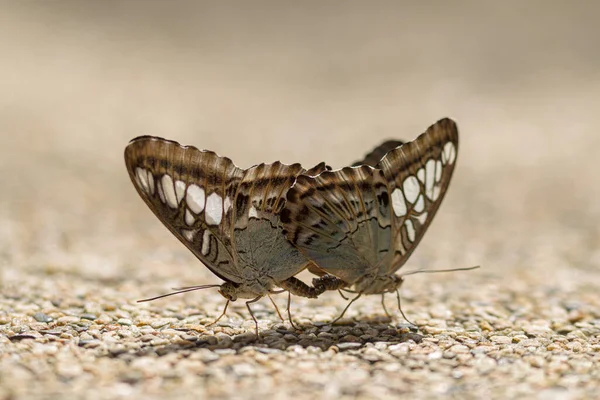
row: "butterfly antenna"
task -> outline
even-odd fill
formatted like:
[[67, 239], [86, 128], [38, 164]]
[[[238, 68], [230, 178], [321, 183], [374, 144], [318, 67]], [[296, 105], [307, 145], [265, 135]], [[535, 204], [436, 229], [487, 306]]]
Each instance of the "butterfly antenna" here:
[[[421, 273], [439, 273], [461, 271], [465, 271], [472, 270], [480, 268], [480, 266], [472, 266], [474, 267], [469, 267], [449, 269], [435, 270], [420, 269], [408, 272], [400, 275], [402, 278], [409, 275], [413, 275]], [[406, 321], [412, 325], [417, 326], [417, 325], [408, 319], [404, 313], [401, 306], [401, 299], [399, 289], [396, 290], [397, 299], [399, 310], [402, 316]]]
[[398, 276], [403, 277], [410, 275], [413, 275], [421, 273], [441, 273], [448, 272], [465, 271], [472, 270], [480, 268], [480, 266], [474, 266], [472, 267], [457, 268], [449, 269], [435, 270], [421, 269], [410, 271], [400, 275]]
[[140, 300], [136, 301], [139, 303], [143, 302], [147, 302], [163, 298], [175, 295], [193, 291], [210, 288], [220, 287], [220, 285], [215, 284], [213, 285], [202, 285], [185, 287], [177, 288], [173, 288], [174, 292], [169, 293], [150, 298]]

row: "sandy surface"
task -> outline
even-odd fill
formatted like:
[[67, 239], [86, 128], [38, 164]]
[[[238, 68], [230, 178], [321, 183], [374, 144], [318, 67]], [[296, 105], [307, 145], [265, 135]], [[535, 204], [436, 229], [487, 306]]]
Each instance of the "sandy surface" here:
[[[600, 391], [600, 201], [597, 112], [600, 107], [600, 54], [597, 50], [599, 5], [588, 3], [506, 2], [461, 2], [453, 6], [421, 7], [399, 3], [285, 6], [275, 2], [242, 3], [218, 8], [194, 4], [66, 2], [4, 4], [0, 18], [0, 171], [0, 399], [228, 398], [250, 399], [423, 398], [593, 398]], [[243, 166], [273, 159], [310, 165], [322, 160], [339, 167], [355, 160], [384, 138], [411, 139], [443, 115], [458, 120], [462, 144], [453, 182], [439, 214], [405, 269], [483, 266], [479, 271], [410, 276], [402, 289], [404, 311], [421, 329], [412, 332], [388, 298], [393, 320], [385, 320], [377, 295], [357, 301], [341, 325], [327, 324], [347, 304], [335, 293], [313, 300], [293, 298], [293, 311], [301, 332], [280, 321], [266, 298], [255, 306], [263, 338], [254, 342], [253, 325], [242, 303], [234, 305], [219, 326], [207, 326], [225, 305], [218, 292], [204, 291], [144, 304], [135, 300], [166, 292], [170, 287], [219, 282], [153, 216], [134, 192], [121, 156], [128, 139], [143, 134], [157, 135], [217, 151]], [[285, 295], [274, 299], [284, 309]]]

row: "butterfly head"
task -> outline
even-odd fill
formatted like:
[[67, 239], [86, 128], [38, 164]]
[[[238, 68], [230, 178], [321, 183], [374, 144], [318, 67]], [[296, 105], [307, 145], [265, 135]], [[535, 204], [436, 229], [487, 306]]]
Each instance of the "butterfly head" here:
[[236, 301], [238, 297], [238, 293], [239, 289], [238, 288], [234, 283], [230, 282], [225, 282], [225, 283], [221, 285], [218, 291], [225, 298], [230, 301]]

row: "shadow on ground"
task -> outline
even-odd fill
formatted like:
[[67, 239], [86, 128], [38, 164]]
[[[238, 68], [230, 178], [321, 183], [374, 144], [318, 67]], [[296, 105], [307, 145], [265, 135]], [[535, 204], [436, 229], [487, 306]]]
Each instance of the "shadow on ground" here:
[[[137, 350], [129, 350], [122, 348], [108, 351], [107, 356], [112, 357], [136, 357], [154, 354], [162, 356], [172, 353], [189, 352], [198, 349], [206, 349], [226, 353], [236, 353], [245, 347], [253, 347], [257, 352], [271, 353], [285, 350], [290, 347], [299, 346], [305, 348], [314, 347], [326, 350], [335, 347], [338, 351], [342, 351], [362, 348], [368, 343], [384, 342], [388, 344], [402, 343], [411, 340], [417, 343], [421, 342], [423, 336], [417, 333], [418, 329], [411, 325], [401, 325], [394, 326], [380, 322], [356, 321], [345, 321], [340, 324], [304, 324], [295, 329], [288, 325], [278, 324], [271, 329], [261, 330], [258, 339], [254, 333], [248, 332], [235, 335], [229, 335], [224, 333], [206, 334], [200, 334], [194, 329], [175, 328], [175, 330], [188, 333], [181, 339], [165, 345], [154, 345], [150, 343]], [[79, 345], [85, 347], [85, 342]]]

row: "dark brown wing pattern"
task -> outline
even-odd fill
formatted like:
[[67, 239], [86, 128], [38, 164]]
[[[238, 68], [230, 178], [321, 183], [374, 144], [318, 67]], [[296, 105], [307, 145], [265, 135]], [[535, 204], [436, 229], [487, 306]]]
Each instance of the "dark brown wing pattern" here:
[[232, 252], [233, 215], [231, 212], [238, 186], [244, 176], [244, 171], [236, 166], [229, 158], [221, 157], [210, 151], [202, 151], [190, 146], [181, 146], [177, 142], [155, 137], [143, 136], [132, 140], [125, 150], [125, 158], [127, 169], [137, 191], [144, 201], [163, 224], [213, 272], [223, 280], [241, 283], [242, 277], [235, 265], [235, 258]]
[[382, 171], [365, 165], [358, 167], [348, 167], [335, 171], [325, 172], [316, 177], [300, 176], [288, 194], [286, 206], [280, 215], [288, 239], [297, 246], [323, 270], [340, 278], [349, 283], [353, 283], [364, 274], [365, 265], [375, 265], [388, 253], [391, 239], [391, 227], [388, 196], [385, 179]]
[[[132, 140], [125, 150], [126, 166], [132, 181], [142, 199], [167, 228], [185, 245], [216, 275], [227, 282], [233, 283], [240, 297], [250, 298], [268, 293], [274, 285], [300, 272], [309, 261], [282, 236], [278, 215], [284, 204], [287, 191], [299, 174], [306, 171], [298, 164], [286, 165], [281, 163], [261, 164], [245, 170], [239, 168], [228, 158], [219, 156], [213, 152], [181, 145], [176, 142], [156, 137], [144, 136]], [[326, 169], [323, 163], [313, 169], [314, 174]]]
[[387, 268], [387, 274], [395, 272], [404, 264], [417, 246], [434, 217], [442, 201], [447, 190], [455, 167], [458, 148], [458, 130], [454, 121], [446, 118], [429, 127], [426, 132], [413, 141], [407, 143], [389, 153], [378, 163], [377, 168], [382, 170], [388, 183], [394, 218], [395, 246], [396, 250], [394, 261]]
[[[415, 140], [393, 148], [372, 168], [366, 165], [326, 172], [316, 177], [300, 176], [287, 195], [287, 202], [281, 216], [287, 238], [324, 271], [337, 276], [350, 284], [359, 284], [359, 291], [365, 293], [379, 293], [383, 290], [373, 282], [378, 279], [387, 279], [404, 264], [421, 239], [439, 207], [447, 188], [454, 169], [458, 147], [458, 133], [455, 123], [447, 118], [434, 124]], [[369, 162], [378, 157], [369, 155], [365, 160]]]

